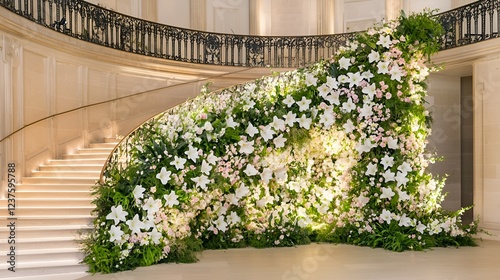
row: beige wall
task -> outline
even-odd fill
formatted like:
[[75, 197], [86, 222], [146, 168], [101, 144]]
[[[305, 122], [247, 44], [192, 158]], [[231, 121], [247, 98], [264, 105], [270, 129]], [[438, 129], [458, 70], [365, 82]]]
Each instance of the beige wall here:
[[20, 176], [28, 175], [41, 164], [51, 159], [106, 138], [125, 135], [146, 120], [155, 115], [198, 94], [202, 86], [208, 82], [213, 82], [212, 90], [226, 86], [257, 78], [272, 73], [269, 69], [249, 69], [233, 67], [198, 66], [137, 55], [111, 49], [74, 39], [50, 29], [41, 27], [4, 9], [0, 9], [0, 82], [0, 139], [12, 135], [0, 143], [0, 166], [4, 166], [8, 162], [16, 162]]
[[460, 106], [460, 89], [461, 81], [459, 76], [451, 76], [435, 73], [430, 76], [428, 82], [428, 98], [427, 98], [429, 109], [433, 118], [432, 134], [428, 139], [429, 142], [428, 147], [429, 151], [436, 153], [438, 157], [443, 157], [443, 159], [430, 166], [430, 169], [433, 174], [441, 176], [447, 176], [444, 192], [449, 192], [442, 205], [444, 209], [451, 210], [457, 210], [461, 208], [461, 165]]
[[477, 214], [481, 216], [482, 224], [486, 227], [500, 231], [500, 120], [500, 71], [499, 67], [500, 63], [500, 55], [497, 54], [476, 62], [474, 68], [475, 115], [475, 168], [475, 202], [477, 210]]

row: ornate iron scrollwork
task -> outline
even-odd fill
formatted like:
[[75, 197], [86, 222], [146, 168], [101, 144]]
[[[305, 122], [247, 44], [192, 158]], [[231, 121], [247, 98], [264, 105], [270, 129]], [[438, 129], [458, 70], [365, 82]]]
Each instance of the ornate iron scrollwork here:
[[[356, 33], [295, 37], [283, 36], [265, 37], [229, 34], [220, 34], [186, 29], [154, 23], [115, 12], [82, 0], [0, 0], [0, 6], [46, 27], [59, 29], [69, 36], [101, 45], [144, 55], [194, 63], [256, 67], [301, 67], [322, 59], [329, 59], [338, 49], [354, 37]], [[441, 43], [441, 49], [448, 49], [499, 37], [500, 17], [500, 0], [481, 0], [459, 8], [436, 15], [445, 30]], [[63, 18], [65, 23], [61, 29]]]

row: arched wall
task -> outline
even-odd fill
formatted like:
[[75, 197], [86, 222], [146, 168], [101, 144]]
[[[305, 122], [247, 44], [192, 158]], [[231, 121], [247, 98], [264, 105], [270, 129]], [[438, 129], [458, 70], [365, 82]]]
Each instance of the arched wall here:
[[[99, 46], [72, 38], [47, 28], [39, 26], [13, 13], [2, 8], [0, 12], [0, 109], [0, 143], [0, 165], [5, 167], [8, 162], [15, 162], [20, 176], [27, 176], [42, 163], [102, 139], [126, 135], [142, 122], [155, 115], [198, 94], [203, 85], [212, 81], [211, 90], [251, 80], [271, 73], [269, 69], [252, 69], [233, 67], [221, 67], [187, 64], [137, 55]], [[0, 176], [4, 182], [3, 172]]]

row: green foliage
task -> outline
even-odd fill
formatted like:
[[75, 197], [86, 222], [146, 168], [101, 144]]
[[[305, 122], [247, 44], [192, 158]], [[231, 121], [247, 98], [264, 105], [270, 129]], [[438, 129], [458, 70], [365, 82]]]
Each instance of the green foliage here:
[[457, 246], [474, 245], [473, 234], [477, 232], [477, 223], [464, 227], [459, 219], [464, 210], [450, 213], [442, 210], [444, 179], [429, 173], [427, 165], [437, 159], [426, 150], [426, 139], [430, 132], [430, 117], [425, 105], [427, 68], [425, 59], [437, 51], [442, 30], [429, 12], [407, 16], [403, 14], [399, 20], [366, 32], [341, 50], [331, 62], [322, 61], [310, 67], [275, 75], [217, 92], [210, 92], [206, 86], [201, 95], [150, 120], [125, 139], [112, 156], [103, 178], [94, 189], [95, 219], [93, 232], [83, 240], [84, 260], [92, 272], [108, 273], [165, 262], [193, 262], [202, 249], [293, 246], [320, 241], [378, 247], [394, 251], [421, 250], [435, 246]]

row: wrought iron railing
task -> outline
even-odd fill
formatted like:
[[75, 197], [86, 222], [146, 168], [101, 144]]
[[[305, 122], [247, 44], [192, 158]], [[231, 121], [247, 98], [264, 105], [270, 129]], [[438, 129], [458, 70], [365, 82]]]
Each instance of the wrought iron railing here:
[[442, 49], [448, 49], [483, 41], [499, 37], [500, 17], [500, 0], [481, 0], [437, 15], [445, 31], [445, 34], [442, 41]]
[[[354, 37], [355, 33], [311, 36], [253, 36], [204, 32], [165, 25], [136, 18], [105, 9], [81, 0], [0, 0], [0, 5], [16, 13], [37, 23], [82, 40], [121, 50], [154, 57], [186, 62], [230, 66], [261, 67], [301, 67], [332, 56], [338, 48]], [[446, 31], [442, 41], [442, 49], [449, 49], [498, 37], [500, 22], [500, 0], [481, 0], [465, 6], [436, 15]]]

